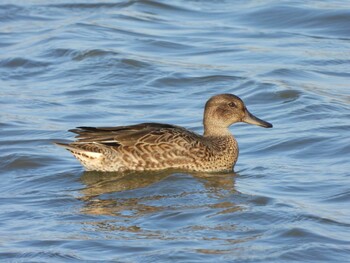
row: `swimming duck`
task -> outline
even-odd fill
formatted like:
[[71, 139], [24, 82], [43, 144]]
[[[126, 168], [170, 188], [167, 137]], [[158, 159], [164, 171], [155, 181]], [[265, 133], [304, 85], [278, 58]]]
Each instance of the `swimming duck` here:
[[203, 121], [204, 127], [204, 134], [200, 135], [196, 133], [175, 125], [156, 123], [145, 123], [127, 126], [107, 127], [80, 127], [68, 131], [78, 134], [76, 141], [68, 144], [56, 143], [70, 151], [81, 163], [88, 170], [111, 172], [136, 171], [152, 171], [172, 168], [182, 170], [209, 172], [228, 171], [232, 170], [238, 158], [239, 151], [237, 142], [228, 127], [237, 122], [244, 122], [268, 128], [272, 128], [271, 124], [256, 117], [249, 112], [241, 99], [233, 94], [220, 94], [212, 97], [206, 102]]

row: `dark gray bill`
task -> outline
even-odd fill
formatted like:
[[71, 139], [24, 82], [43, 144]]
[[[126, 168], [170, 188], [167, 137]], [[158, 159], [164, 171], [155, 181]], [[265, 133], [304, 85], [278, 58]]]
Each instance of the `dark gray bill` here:
[[274, 126], [271, 123], [264, 121], [256, 117], [247, 110], [246, 111], [245, 116], [242, 121], [246, 123], [247, 123], [260, 126], [266, 128], [271, 128]]

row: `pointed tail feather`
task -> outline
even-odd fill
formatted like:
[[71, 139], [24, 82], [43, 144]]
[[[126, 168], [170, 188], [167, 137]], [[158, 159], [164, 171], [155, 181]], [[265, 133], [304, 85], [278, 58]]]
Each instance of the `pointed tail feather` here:
[[54, 144], [60, 147], [62, 147], [68, 150], [75, 151], [79, 151], [79, 150], [83, 152], [84, 150], [77, 148], [68, 144], [62, 143], [54, 142]]
[[80, 147], [73, 146], [69, 144], [61, 143], [54, 142], [55, 145], [62, 147], [66, 149], [71, 152], [74, 156], [78, 157], [78, 155], [84, 155], [91, 158], [98, 158], [102, 156], [102, 153], [100, 153], [83, 149], [79, 148]]

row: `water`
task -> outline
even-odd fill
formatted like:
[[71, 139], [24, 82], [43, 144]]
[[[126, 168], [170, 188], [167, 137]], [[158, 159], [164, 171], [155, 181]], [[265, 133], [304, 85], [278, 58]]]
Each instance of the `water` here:
[[[140, 1], [19, 1], [3, 0], [0, 4], [0, 157], [1, 178], [0, 189], [0, 257], [2, 262], [85, 262], [90, 261], [143, 262], [350, 262], [349, 158], [350, 150], [350, 70], [350, 1], [344, 1]], [[53, 145], [52, 141], [74, 138], [66, 130], [79, 126], [125, 125], [151, 121], [181, 125], [201, 133], [203, 104], [212, 94], [233, 93], [243, 98], [252, 113], [274, 124], [273, 130], [244, 124], [234, 125], [231, 130], [237, 138], [241, 151], [235, 172], [213, 176], [185, 173], [157, 173], [121, 175], [86, 172], [69, 153]]]

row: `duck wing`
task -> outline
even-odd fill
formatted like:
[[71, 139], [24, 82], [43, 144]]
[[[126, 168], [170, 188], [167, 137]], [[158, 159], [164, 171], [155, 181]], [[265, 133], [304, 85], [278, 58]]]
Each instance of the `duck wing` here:
[[69, 131], [77, 134], [76, 138], [79, 139], [73, 144], [97, 143], [109, 146], [132, 146], [139, 143], [148, 144], [169, 143], [179, 142], [192, 144], [195, 141], [200, 140], [200, 136], [181, 127], [173, 125], [157, 123], [144, 123], [130, 126], [104, 127], [78, 127]]

